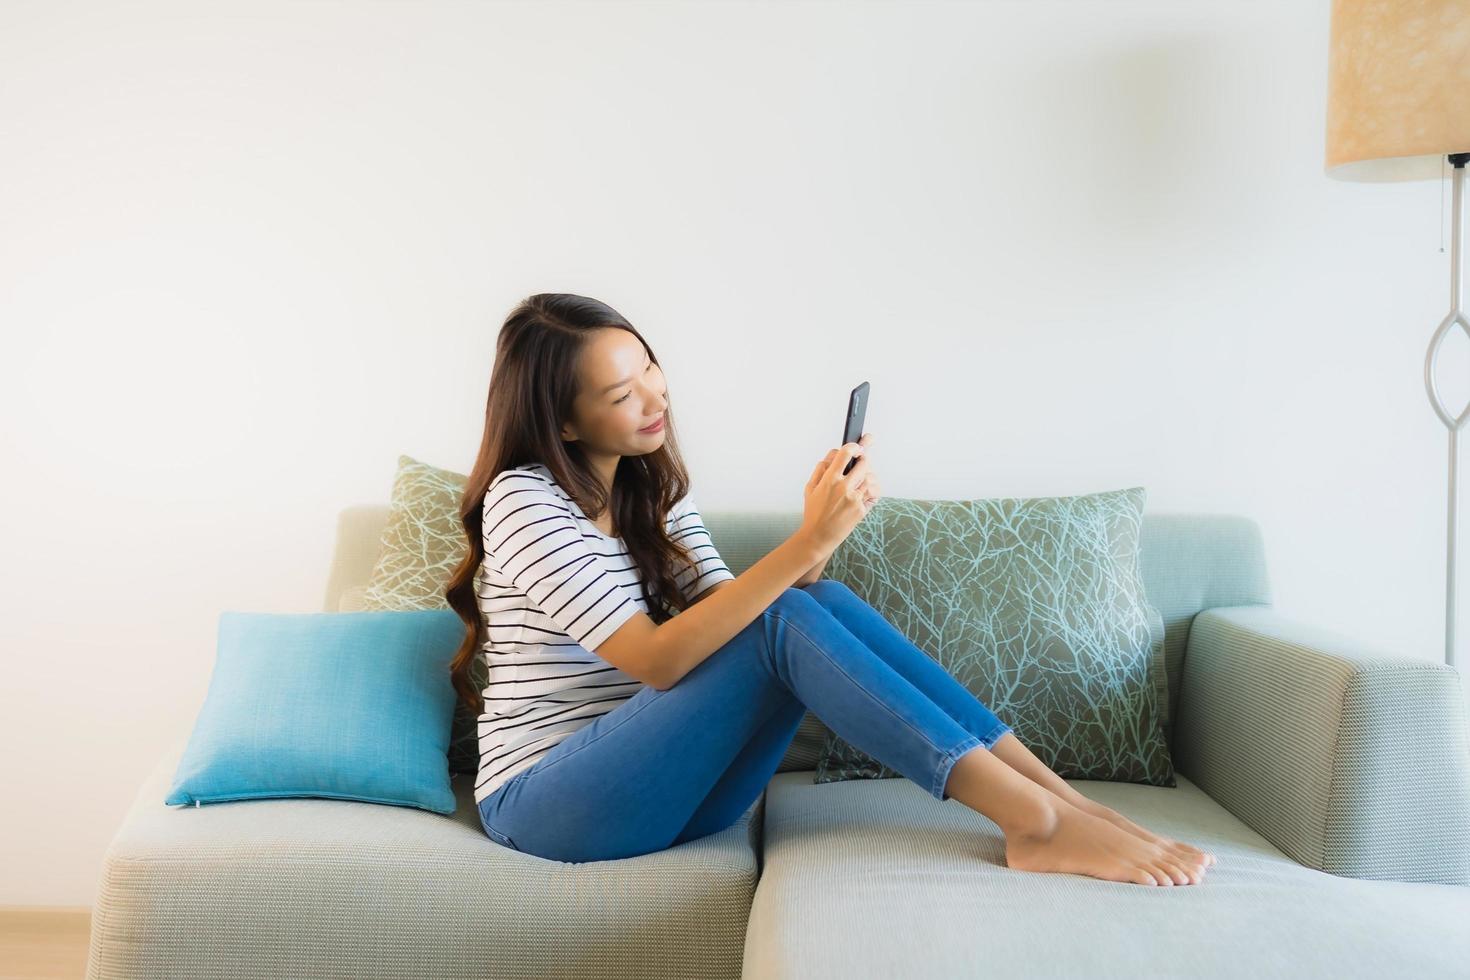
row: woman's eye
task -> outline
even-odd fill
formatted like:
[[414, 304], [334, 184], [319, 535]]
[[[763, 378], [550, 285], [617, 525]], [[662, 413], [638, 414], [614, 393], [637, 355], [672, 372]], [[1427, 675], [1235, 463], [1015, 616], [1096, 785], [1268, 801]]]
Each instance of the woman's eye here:
[[[630, 391], [629, 394], [615, 400], [613, 404], [618, 404], [624, 401], [632, 395]], [[652, 368], [653, 365], [651, 361], [650, 363], [645, 369], [645, 373]]]

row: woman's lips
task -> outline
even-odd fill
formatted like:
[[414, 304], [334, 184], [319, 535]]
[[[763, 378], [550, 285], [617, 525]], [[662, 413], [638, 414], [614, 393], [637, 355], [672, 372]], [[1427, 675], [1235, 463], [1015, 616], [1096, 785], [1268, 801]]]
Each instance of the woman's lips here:
[[657, 423], [651, 426], [643, 428], [637, 431], [650, 434], [655, 433], [661, 429], [665, 420], [661, 416]]

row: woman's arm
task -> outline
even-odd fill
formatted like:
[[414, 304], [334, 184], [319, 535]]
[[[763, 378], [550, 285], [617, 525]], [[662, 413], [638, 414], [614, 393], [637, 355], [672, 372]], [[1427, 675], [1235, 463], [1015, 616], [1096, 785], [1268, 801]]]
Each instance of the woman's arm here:
[[813, 583], [819, 579], [826, 566], [829, 556], [824, 558], [798, 578], [794, 584], [795, 587], [800, 587]]
[[[827, 557], [809, 569], [793, 583], [794, 587], [800, 587], [814, 582], [820, 579], [830, 556]], [[690, 603], [691, 607], [722, 588], [732, 583], [728, 580], [717, 583], [704, 591]]]
[[626, 671], [658, 689], [667, 689], [678, 683], [686, 674], [760, 616], [796, 578], [802, 568], [812, 569], [824, 550], [805, 525], [731, 581], [712, 587], [700, 601], [655, 627], [642, 611], [636, 612], [605, 641], [606, 653], [600, 647], [597, 652], [616, 666], [622, 660], [642, 667], [638, 673]]

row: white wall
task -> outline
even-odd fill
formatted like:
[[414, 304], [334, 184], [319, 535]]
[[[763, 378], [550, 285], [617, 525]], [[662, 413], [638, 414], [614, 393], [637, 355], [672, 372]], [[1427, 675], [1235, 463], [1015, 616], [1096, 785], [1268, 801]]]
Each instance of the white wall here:
[[[220, 610], [319, 611], [339, 508], [387, 498], [398, 453], [466, 472], [478, 443], [495, 332], [514, 302], [533, 291], [574, 291], [606, 300], [641, 327], [662, 359], [702, 508], [798, 508], [810, 467], [835, 442], [848, 388], [869, 379], [875, 466], [888, 496], [956, 497], [1073, 494], [1144, 484], [1150, 510], [1242, 512], [1262, 524], [1279, 607], [1428, 661], [1442, 658], [1447, 436], [1425, 397], [1423, 351], [1447, 307], [1449, 255], [1439, 184], [1348, 185], [1323, 176], [1328, 2], [1243, 2], [371, 4], [8, 3], [0, 11], [0, 407], [3, 411], [4, 674], [0, 904], [89, 905], [104, 848], [162, 747], [191, 730], [209, 678]], [[1452, 404], [1470, 396], [1463, 342], [1445, 375]]]

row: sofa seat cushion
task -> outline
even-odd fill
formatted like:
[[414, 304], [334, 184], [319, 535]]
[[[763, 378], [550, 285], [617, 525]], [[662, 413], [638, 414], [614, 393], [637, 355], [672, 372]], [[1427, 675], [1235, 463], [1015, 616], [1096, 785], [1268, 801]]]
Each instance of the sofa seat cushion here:
[[1004, 837], [993, 822], [952, 799], [939, 802], [903, 778], [814, 784], [812, 770], [776, 774], [767, 788], [762, 877], [750, 915], [742, 975], [763, 980], [898, 976], [971, 977], [1072, 976], [1134, 978], [1145, 976], [1322, 978], [1463, 975], [1470, 957], [1470, 887], [1341, 878], [1299, 865], [1213, 801], [1181, 773], [1175, 787], [1070, 779], [1070, 785], [1150, 829], [1202, 847], [1218, 857], [1199, 885], [1145, 886], [1078, 875], [1017, 871], [1004, 865]]
[[462, 977], [739, 977], [747, 915], [758, 876], [759, 799], [733, 827], [658, 853], [617, 861], [564, 864], [509, 850], [485, 836], [474, 804], [471, 774], [454, 777], [457, 812], [442, 815], [411, 807], [317, 798], [264, 799], [171, 809], [162, 802], [186, 742], [172, 747], [144, 783], [107, 851], [94, 907], [88, 977], [210, 978], [227, 976]]

